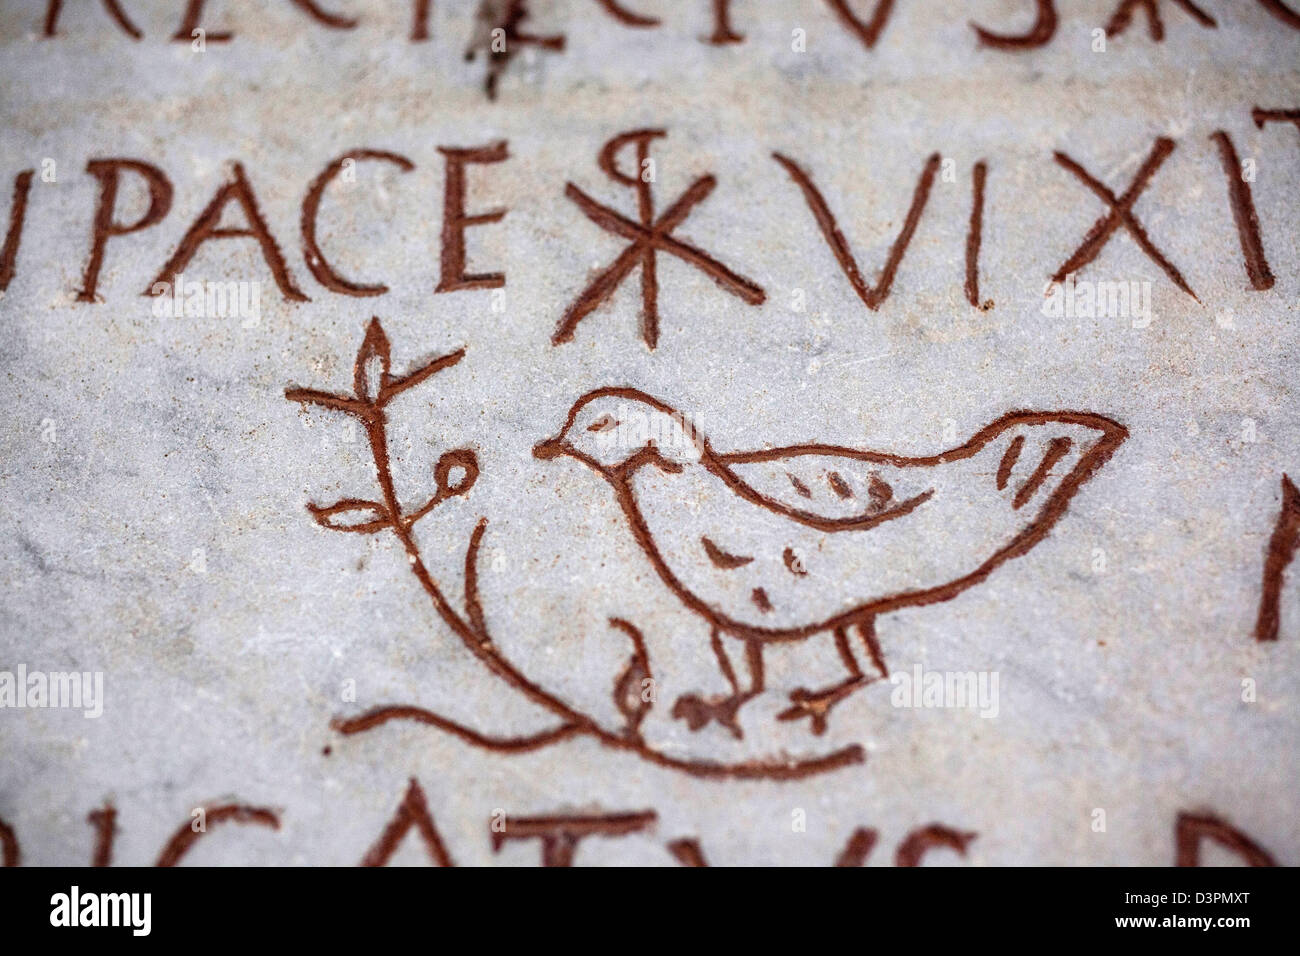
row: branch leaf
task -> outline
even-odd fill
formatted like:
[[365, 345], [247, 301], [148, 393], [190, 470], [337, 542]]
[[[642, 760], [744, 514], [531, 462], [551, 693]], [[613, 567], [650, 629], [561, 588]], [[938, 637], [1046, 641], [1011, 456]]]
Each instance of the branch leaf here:
[[377, 502], [358, 499], [344, 499], [334, 504], [323, 507], [308, 503], [308, 509], [318, 524], [331, 530], [355, 533], [368, 534], [376, 533], [392, 526], [391, 520], [385, 508]]
[[444, 369], [451, 367], [459, 363], [466, 353], [464, 348], [436, 358], [402, 378], [389, 378], [380, 393], [380, 399], [385, 402], [397, 394], [421, 382]]
[[390, 343], [377, 317], [373, 316], [357, 354], [354, 369], [354, 388], [356, 397], [362, 401], [372, 404], [376, 403], [382, 391], [390, 385], [391, 349]]
[[285, 393], [286, 399], [303, 404], [313, 404], [342, 411], [355, 416], [363, 413], [364, 405], [349, 397], [336, 395], [312, 389], [287, 389]]

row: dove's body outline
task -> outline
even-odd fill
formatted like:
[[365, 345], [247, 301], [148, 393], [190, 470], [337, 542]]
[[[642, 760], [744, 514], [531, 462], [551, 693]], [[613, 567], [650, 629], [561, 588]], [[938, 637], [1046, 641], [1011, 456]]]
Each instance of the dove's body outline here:
[[[824, 729], [829, 706], [867, 682], [845, 633], [855, 627], [882, 677], [887, 673], [874, 633], [874, 616], [893, 609], [947, 601], [987, 578], [1003, 562], [1027, 553], [1049, 533], [1076, 493], [1112, 455], [1129, 433], [1119, 422], [1088, 412], [1013, 411], [998, 418], [960, 445], [932, 456], [906, 456], [840, 446], [811, 444], [746, 452], [718, 453], [671, 406], [636, 389], [615, 387], [591, 391], [576, 401], [560, 434], [535, 447], [537, 458], [574, 457], [596, 470], [612, 486], [629, 528], [668, 589], [711, 625], [713, 649], [734, 693], [726, 699], [680, 698], [673, 712], [697, 728], [713, 718], [739, 733], [735, 710], [763, 690], [761, 645], [831, 633], [850, 678], [827, 691], [795, 691], [790, 717], [811, 715], [815, 732]], [[724, 635], [744, 641], [752, 685], [742, 692], [720, 639]], [[628, 409], [667, 420], [626, 437]], [[972, 525], [987, 524], [992, 544], [979, 537]], [[976, 498], [996, 496], [992, 507], [972, 507]], [[689, 514], [690, 505], [706, 501], [700, 516]]]

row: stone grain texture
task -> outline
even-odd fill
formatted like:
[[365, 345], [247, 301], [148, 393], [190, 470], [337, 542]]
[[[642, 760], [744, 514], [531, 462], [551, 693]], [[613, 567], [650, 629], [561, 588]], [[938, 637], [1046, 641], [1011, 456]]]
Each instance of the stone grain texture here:
[[[417, 777], [452, 858], [463, 864], [536, 864], [536, 842], [491, 843], [492, 818], [655, 810], [649, 831], [580, 844], [579, 864], [674, 864], [668, 843], [694, 837], [714, 864], [831, 864], [858, 826], [881, 834], [868, 864], [887, 865], [908, 833], [933, 821], [978, 835], [963, 856], [936, 849], [927, 863], [1172, 864], [1178, 813], [1217, 813], [1285, 864], [1300, 864], [1300, 586], [1284, 583], [1277, 642], [1253, 640], [1265, 550], [1281, 507], [1281, 475], [1300, 472], [1300, 133], [1289, 123], [1253, 124], [1251, 108], [1300, 109], [1300, 34], [1256, 3], [1206, 0], [1215, 30], [1163, 2], [1164, 41], [1152, 41], [1144, 15], [1094, 50], [1114, 4], [1060, 1], [1060, 26], [1046, 47], [1015, 53], [980, 47], [969, 21], [1012, 34], [1030, 27], [1033, 4], [1005, 0], [901, 2], [869, 51], [821, 0], [736, 0], [730, 20], [745, 42], [711, 46], [712, 4], [643, 0], [634, 8], [663, 22], [634, 30], [581, 0], [533, 1], [525, 31], [566, 36], [563, 52], [521, 45], [487, 99], [471, 3], [435, 3], [427, 43], [409, 43], [410, 5], [344, 2], [357, 28], [331, 31], [288, 3], [209, 3], [205, 23], [234, 37], [200, 51], [172, 41], [180, 4], [125, 2], [144, 37], [126, 37], [98, 4], [67, 5], [55, 38], [43, 38], [41, 3], [0, 6], [0, 212], [19, 171], [35, 169], [14, 278], [0, 300], [0, 670], [103, 672], [103, 716], [66, 709], [0, 708], [0, 810], [31, 865], [90, 862], [89, 810], [117, 806], [116, 862], [147, 865], [196, 807], [238, 803], [277, 809], [282, 827], [214, 827], [185, 860], [222, 865], [357, 864]], [[681, 409], [720, 452], [819, 442], [925, 457], [954, 446], [1011, 409], [1084, 410], [1121, 422], [1129, 436], [1041, 543], [952, 601], [881, 614], [876, 633], [893, 672], [996, 672], [999, 710], [894, 707], [894, 685], [880, 680], [834, 708], [824, 737], [776, 718], [791, 691], [839, 679], [830, 635], [770, 649], [767, 692], [742, 709], [743, 741], [714, 724], [693, 732], [670, 712], [677, 697], [724, 692], [705, 622], [662, 584], [601, 478], [574, 460], [533, 457], [581, 394], [609, 384], [639, 388]], [[484, 516], [479, 583], [494, 648], [539, 687], [617, 735], [624, 720], [611, 695], [633, 649], [616, 616], [644, 633], [657, 698], [639, 727], [649, 748], [675, 759], [731, 764], [861, 746], [866, 761], [800, 781], [702, 779], [584, 735], [523, 754], [494, 753], [432, 727], [401, 721], [345, 737], [330, 722], [393, 703], [419, 706], [493, 736], [533, 735], [558, 721], [489, 671], [436, 613], [395, 536], [332, 533], [314, 522], [305, 505], [377, 494], [366, 437], [340, 414], [285, 401], [285, 388], [351, 389], [354, 356], [373, 315], [391, 340], [394, 376], [461, 347], [466, 358], [396, 398], [390, 408], [393, 479], [407, 504], [434, 493], [434, 465], [447, 450], [474, 449], [479, 479], [415, 526], [428, 571], [463, 608], [465, 545]], [[623, 131], [664, 128], [651, 147], [658, 211], [709, 172], [718, 185], [674, 232], [765, 289], [766, 301], [751, 306], [667, 252], [658, 256], [660, 340], [652, 351], [641, 340], [637, 273], [558, 347], [550, 337], [566, 308], [624, 246], [565, 197], [566, 182], [635, 219], [635, 194], [598, 168], [601, 146]], [[258, 317], [159, 317], [145, 290], [237, 160], [307, 302], [285, 302], [251, 239], [207, 242], [185, 270], [187, 280], [259, 282]], [[1121, 194], [1161, 135], [1177, 143], [1133, 211], [1198, 297], [1181, 292], [1122, 227], [1078, 278], [1148, 288], [1150, 315], [1044, 315], [1044, 286], [1107, 207], [1052, 156], [1058, 149]], [[175, 185], [171, 212], [158, 226], [109, 240], [95, 303], [77, 303], [98, 188], [85, 163], [110, 156], [148, 160]], [[855, 294], [776, 152], [794, 159], [821, 189], [868, 282], [879, 276], [928, 155], [946, 159], [887, 300], [873, 312]], [[470, 270], [506, 273], [505, 288], [438, 293], [446, 148], [504, 142], [507, 161], [468, 167], [468, 212], [509, 211], [466, 235]], [[298, 217], [309, 183], [336, 157], [358, 147], [402, 153], [415, 169], [365, 162], [325, 192], [317, 233], [339, 273], [390, 288], [372, 299], [336, 295], [314, 280], [304, 259]], [[1250, 288], [1213, 132], [1226, 129], [1250, 172], [1273, 288]], [[918, 534], [914, 548], [848, 561], [810, 588], [868, 579], [886, 558], [907, 569], [969, 543], [993, 502], [972, 492], [968, 520]], [[977, 309], [963, 295], [972, 163], [989, 164]], [[683, 495], [675, 519], [706, 534], [716, 501]], [[139, 181], [123, 180], [120, 222], [144, 212]], [[428, 861], [413, 833], [392, 862]]]

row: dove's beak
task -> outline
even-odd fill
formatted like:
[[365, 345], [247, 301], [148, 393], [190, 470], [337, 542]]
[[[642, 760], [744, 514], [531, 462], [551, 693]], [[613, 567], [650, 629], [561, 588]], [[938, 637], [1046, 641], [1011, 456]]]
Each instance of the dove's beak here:
[[548, 460], [556, 458], [565, 454], [566, 450], [560, 436], [556, 436], [538, 443], [533, 449], [533, 454], [535, 458], [543, 460]]

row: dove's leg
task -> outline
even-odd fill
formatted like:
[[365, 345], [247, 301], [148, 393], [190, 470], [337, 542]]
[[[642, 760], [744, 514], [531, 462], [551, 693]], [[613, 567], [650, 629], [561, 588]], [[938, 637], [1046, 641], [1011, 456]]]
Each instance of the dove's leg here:
[[721, 672], [731, 688], [731, 695], [704, 698], [696, 694], [683, 695], [675, 701], [672, 713], [675, 718], [684, 719], [692, 731], [698, 731], [713, 720], [729, 729], [738, 740], [744, 736], [737, 720], [738, 708], [764, 690], [764, 668], [761, 643], [756, 640], [746, 640], [746, 662], [750, 678], [750, 685], [747, 691], [741, 691], [737, 676], [723, 645], [719, 632], [715, 628], [711, 633], [711, 644]]
[[889, 678], [889, 669], [884, 661], [875, 631], [874, 616], [861, 621], [856, 625], [859, 635], [867, 649], [873, 665], [879, 673], [880, 678]]
[[778, 720], [790, 721], [809, 716], [813, 733], [819, 735], [825, 732], [830, 710], [839, 702], [861, 688], [889, 674], [874, 633], [874, 617], [869, 617], [854, 625], [879, 676], [866, 675], [853, 651], [845, 628], [839, 627], [834, 630], [835, 646], [849, 675], [844, 680], [831, 686], [812, 691], [802, 687], [795, 689], [789, 696], [792, 706], [778, 715]]

